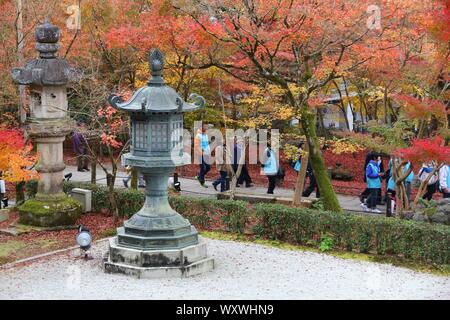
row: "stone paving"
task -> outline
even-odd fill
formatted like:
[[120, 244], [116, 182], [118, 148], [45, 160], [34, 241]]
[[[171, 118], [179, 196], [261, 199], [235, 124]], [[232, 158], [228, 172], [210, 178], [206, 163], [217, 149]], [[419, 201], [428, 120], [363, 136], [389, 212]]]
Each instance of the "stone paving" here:
[[24, 266], [18, 266], [0, 271], [0, 299], [179, 299], [183, 300], [210, 299], [404, 299], [450, 299], [450, 278], [421, 273], [390, 265], [343, 259], [324, 254], [310, 252], [284, 250], [256, 244], [206, 239], [209, 255], [215, 259], [215, 267], [213, 271], [189, 278], [138, 279], [128, 276], [103, 273], [101, 266], [102, 256], [108, 247], [106, 241], [97, 242], [93, 247], [93, 260], [87, 261], [77, 258], [79, 250], [44, 258]]

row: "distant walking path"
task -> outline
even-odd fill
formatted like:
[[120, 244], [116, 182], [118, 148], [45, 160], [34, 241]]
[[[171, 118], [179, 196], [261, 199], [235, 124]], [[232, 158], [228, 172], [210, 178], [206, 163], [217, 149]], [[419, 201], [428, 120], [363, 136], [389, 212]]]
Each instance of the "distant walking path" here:
[[[184, 178], [178, 178], [181, 184], [182, 194], [197, 196], [208, 196], [215, 197], [218, 192], [216, 192], [211, 184], [211, 180], [204, 183], [209, 187], [207, 188], [202, 187], [197, 180]], [[362, 210], [359, 199], [358, 197], [338, 194], [338, 199], [343, 209], [349, 211], [356, 211], [361, 212]], [[91, 174], [90, 172], [78, 172], [76, 167], [72, 166], [67, 166], [65, 173], [71, 172], [73, 175], [71, 181], [86, 182], [90, 182]], [[242, 186], [236, 189], [238, 193], [257, 195], [266, 195], [267, 187], [255, 186], [248, 189]], [[274, 196], [286, 198], [292, 198], [295, 190], [277, 187], [274, 192]], [[97, 183], [99, 184], [106, 185], [106, 176], [103, 170], [99, 169], [97, 171]], [[115, 183], [117, 187], [124, 187], [122, 179], [128, 175], [123, 171], [119, 171], [118, 176]], [[377, 206], [381, 211], [385, 213], [385, 206]], [[315, 193], [313, 193], [309, 199], [314, 199]], [[339, 189], [335, 191], [339, 194]]]

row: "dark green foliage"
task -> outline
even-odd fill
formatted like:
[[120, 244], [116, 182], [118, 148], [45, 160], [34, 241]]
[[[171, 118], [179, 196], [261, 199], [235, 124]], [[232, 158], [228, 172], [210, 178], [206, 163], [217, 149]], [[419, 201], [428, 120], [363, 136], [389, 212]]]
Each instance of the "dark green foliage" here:
[[344, 214], [300, 208], [293, 208], [281, 205], [271, 204], [255, 205], [256, 217], [258, 223], [253, 229], [258, 236], [300, 244], [313, 245], [324, 248], [331, 243], [334, 249], [353, 250], [365, 253], [376, 253], [380, 255], [390, 254], [410, 259], [442, 264], [448, 264], [450, 259], [450, 228], [446, 226], [389, 218], [360, 215], [345, 213]]
[[331, 169], [331, 174], [332, 178], [336, 180], [347, 181], [352, 181], [354, 177], [354, 174], [350, 171], [340, 167], [338, 168]]
[[[172, 207], [199, 228], [206, 230], [224, 230], [232, 232], [244, 233], [251, 219], [252, 223], [252, 230], [257, 237], [267, 238], [297, 244], [314, 246], [322, 250], [343, 250], [382, 255], [394, 255], [408, 259], [448, 265], [450, 258], [450, 226], [390, 218], [346, 213], [338, 213], [314, 209], [297, 208], [276, 204], [259, 204], [252, 206], [244, 201], [218, 200], [211, 198], [204, 198], [181, 196], [173, 196], [168, 199]], [[143, 191], [128, 189], [115, 189], [120, 216], [128, 217], [137, 212], [142, 206], [144, 199]], [[70, 182], [65, 184], [64, 191], [68, 192], [72, 189], [78, 187], [93, 190], [93, 211], [109, 210], [108, 192], [107, 187]]]
[[229, 200], [219, 200], [208, 198], [200, 198], [181, 196], [170, 197], [170, 202], [172, 207], [186, 218], [190, 220], [191, 223], [204, 229], [220, 229], [223, 224], [227, 227], [227, 231], [242, 233], [244, 233], [245, 227], [248, 220], [249, 210], [246, 202]]

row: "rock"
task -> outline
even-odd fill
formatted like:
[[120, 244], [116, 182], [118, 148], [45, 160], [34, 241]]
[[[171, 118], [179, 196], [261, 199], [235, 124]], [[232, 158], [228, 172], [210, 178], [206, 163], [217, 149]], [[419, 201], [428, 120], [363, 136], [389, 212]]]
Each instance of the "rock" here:
[[430, 210], [430, 208], [426, 208], [423, 206], [418, 207], [417, 211], [412, 218], [413, 220], [422, 221], [428, 221], [434, 223], [450, 225], [450, 199], [443, 199], [436, 201], [432, 208], [436, 208], [434, 212], [429, 219], [425, 214], [426, 210]]
[[9, 217], [9, 210], [7, 209], [0, 209], [0, 222], [6, 221]]

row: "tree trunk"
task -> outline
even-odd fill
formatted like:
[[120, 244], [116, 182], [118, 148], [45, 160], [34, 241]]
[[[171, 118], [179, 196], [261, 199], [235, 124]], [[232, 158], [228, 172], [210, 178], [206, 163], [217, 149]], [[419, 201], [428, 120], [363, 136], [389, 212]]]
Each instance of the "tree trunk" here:
[[296, 206], [300, 206], [301, 204], [302, 194], [303, 192], [306, 175], [307, 167], [309, 159], [309, 144], [305, 142], [305, 151], [306, 151], [302, 156], [301, 163], [301, 167], [299, 172], [297, 178], [293, 200], [293, 205]]
[[321, 195], [326, 210], [338, 212], [342, 212], [342, 209], [340, 205], [328, 174], [320, 149], [320, 144], [316, 132], [315, 120], [316, 118], [314, 113], [308, 110], [306, 105], [302, 107], [302, 115], [301, 124], [305, 133], [309, 146], [311, 163], [313, 170]]
[[388, 91], [387, 86], [384, 91], [383, 101], [385, 117], [385, 122], [390, 128], [392, 123], [391, 119], [388, 106]]
[[428, 183], [432, 176], [434, 176], [440, 169], [445, 164], [441, 164], [437, 166], [436, 166], [424, 181], [421, 183], [411, 207], [413, 209], [411, 210], [416, 210], [417, 204], [419, 200], [424, 194], [428, 185]]
[[[24, 60], [23, 53], [24, 45], [23, 22], [23, 13], [22, 0], [17, 0], [16, 4], [17, 10], [16, 34], [16, 39], [17, 61], [19, 65], [23, 65], [23, 58]], [[19, 114], [21, 126], [25, 124], [27, 114], [25, 110], [25, 101], [26, 99], [25, 86], [19, 84]]]
[[108, 187], [109, 195], [110, 209], [114, 219], [114, 222], [117, 222], [119, 217], [118, 210], [117, 202], [115, 196], [115, 189], [114, 191], [116, 177], [117, 173], [117, 166], [113, 161], [112, 166], [112, 173], [108, 175], [110, 176], [109, 183], [109, 189]]
[[138, 178], [139, 173], [137, 169], [133, 168], [131, 170], [131, 189], [137, 190], [138, 188], [138, 182], [139, 176]]
[[97, 159], [96, 157], [91, 159], [91, 184], [96, 184], [96, 177], [97, 163]]

